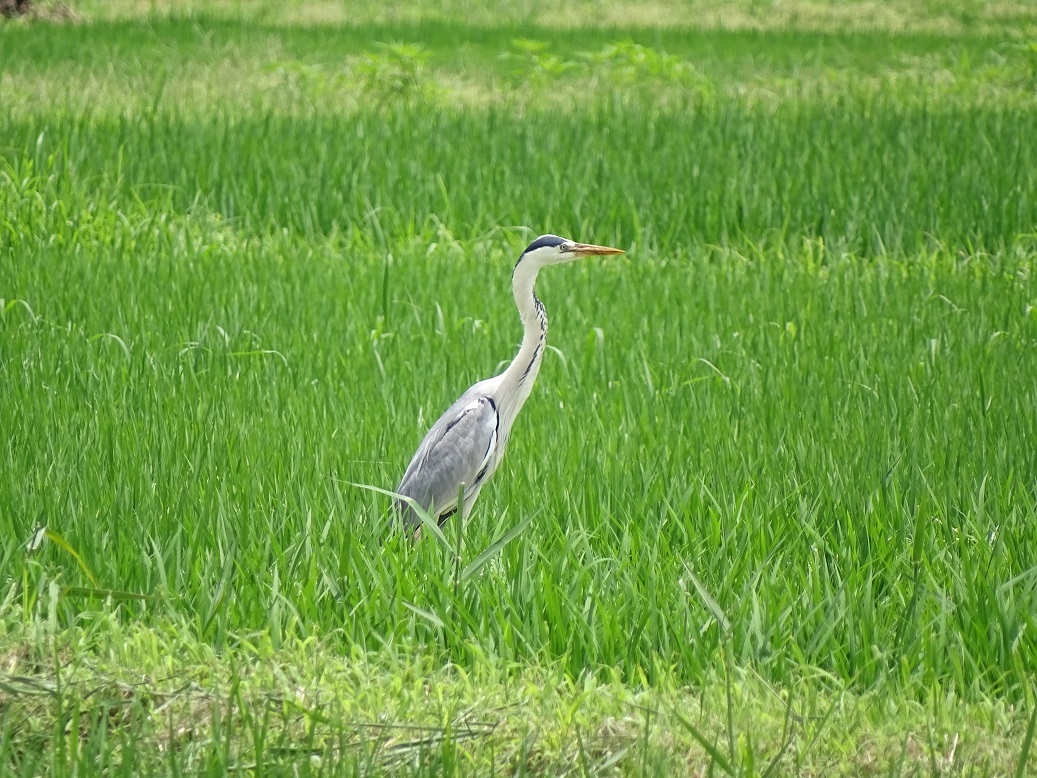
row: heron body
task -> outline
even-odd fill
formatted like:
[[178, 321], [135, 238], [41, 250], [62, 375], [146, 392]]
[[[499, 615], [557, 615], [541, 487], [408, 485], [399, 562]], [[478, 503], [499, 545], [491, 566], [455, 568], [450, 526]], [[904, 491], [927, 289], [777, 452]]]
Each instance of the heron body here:
[[[530, 393], [539, 371], [545, 348], [548, 324], [544, 306], [535, 294], [534, 287], [539, 270], [548, 265], [565, 263], [590, 255], [621, 254], [621, 249], [580, 243], [553, 235], [543, 235], [532, 242], [520, 256], [513, 273], [513, 293], [524, 330], [522, 342], [516, 357], [501, 374], [474, 384], [433, 424], [416, 451], [396, 491], [429, 512], [441, 524], [455, 512], [463, 484], [463, 513], [467, 514], [485, 483], [497, 468], [504, 454], [515, 419]], [[417, 514], [409, 504], [401, 500], [395, 505], [406, 527], [413, 529], [420, 525]]]

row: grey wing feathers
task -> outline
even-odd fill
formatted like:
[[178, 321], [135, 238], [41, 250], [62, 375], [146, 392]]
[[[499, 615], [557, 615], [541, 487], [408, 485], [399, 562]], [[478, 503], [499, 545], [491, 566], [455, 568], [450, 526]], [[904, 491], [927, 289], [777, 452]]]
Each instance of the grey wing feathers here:
[[[471, 397], [462, 398], [443, 415], [429, 431], [411, 462], [397, 490], [399, 494], [409, 497], [426, 510], [433, 506], [434, 514], [442, 519], [456, 509], [459, 488], [463, 482], [466, 486], [466, 496], [481, 486], [481, 482], [497, 444], [498, 417], [496, 405], [489, 396]], [[401, 501], [397, 506], [407, 526], [415, 526], [419, 520], [412, 509]]]

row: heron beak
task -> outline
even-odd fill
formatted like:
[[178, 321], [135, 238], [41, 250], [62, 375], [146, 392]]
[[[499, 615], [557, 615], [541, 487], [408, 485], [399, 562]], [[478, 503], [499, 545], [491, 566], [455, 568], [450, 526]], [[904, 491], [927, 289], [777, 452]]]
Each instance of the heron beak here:
[[625, 253], [624, 250], [616, 248], [591, 244], [573, 243], [565, 250], [569, 253], [580, 255], [612, 255]]

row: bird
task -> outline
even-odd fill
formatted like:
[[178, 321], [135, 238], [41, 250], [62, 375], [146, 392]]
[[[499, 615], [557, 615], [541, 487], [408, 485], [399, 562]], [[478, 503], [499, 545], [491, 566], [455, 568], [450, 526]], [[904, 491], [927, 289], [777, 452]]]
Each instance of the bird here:
[[456, 512], [463, 484], [463, 517], [468, 515], [481, 490], [501, 462], [517, 415], [528, 398], [538, 374], [545, 350], [548, 322], [544, 306], [535, 294], [534, 287], [539, 271], [546, 266], [571, 262], [586, 256], [624, 254], [622, 249], [583, 243], [546, 233], [532, 241], [520, 255], [512, 274], [513, 294], [523, 328], [523, 338], [517, 355], [499, 375], [475, 383], [456, 400], [430, 428], [415, 452], [396, 491], [395, 509], [403, 528], [420, 538], [421, 522], [413, 504], [428, 512], [440, 526]]

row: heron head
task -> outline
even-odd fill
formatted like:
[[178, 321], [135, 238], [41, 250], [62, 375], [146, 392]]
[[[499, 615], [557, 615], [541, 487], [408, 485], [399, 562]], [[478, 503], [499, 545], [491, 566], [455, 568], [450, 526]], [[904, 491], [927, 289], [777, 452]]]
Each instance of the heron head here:
[[525, 249], [520, 258], [520, 262], [527, 259], [535, 260], [539, 265], [558, 264], [573, 261], [585, 256], [623, 254], [624, 250], [605, 246], [581, 243], [554, 235], [548, 234], [537, 238]]

